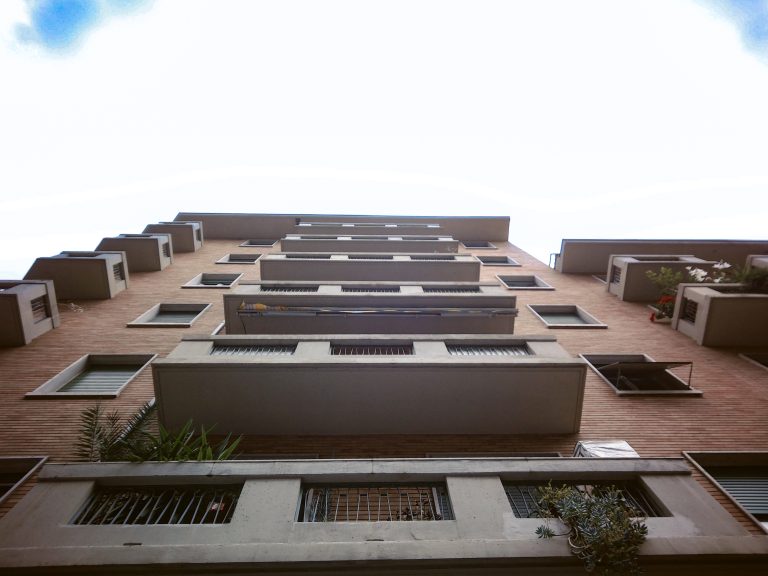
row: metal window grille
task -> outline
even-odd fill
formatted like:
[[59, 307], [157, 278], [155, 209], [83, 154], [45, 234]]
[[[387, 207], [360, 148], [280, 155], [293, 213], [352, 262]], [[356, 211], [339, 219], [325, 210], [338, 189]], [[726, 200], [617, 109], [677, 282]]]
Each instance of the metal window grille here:
[[474, 286], [458, 287], [436, 287], [422, 286], [422, 291], [425, 293], [444, 294], [463, 293], [480, 293], [481, 291], [480, 287]]
[[398, 293], [401, 291], [399, 286], [385, 287], [364, 287], [342, 286], [342, 292], [367, 293]]
[[681, 319], [695, 323], [698, 307], [698, 303], [692, 300], [686, 298], [682, 299]]
[[761, 521], [768, 521], [768, 466], [746, 466], [744, 467], [714, 467], [707, 470], [726, 492], [750, 513]]
[[450, 355], [455, 356], [527, 356], [531, 354], [526, 344], [521, 345], [448, 345], [446, 346]]
[[57, 391], [84, 394], [110, 394], [120, 389], [129, 379], [133, 377], [137, 370], [137, 365], [96, 365], [88, 368], [76, 376]]
[[229, 278], [212, 277], [208, 277], [204, 275], [200, 280], [200, 284], [206, 286], [230, 286], [234, 280]]
[[163, 244], [162, 245], [162, 253], [164, 257], [170, 257], [170, 248], [169, 243], [165, 243]]
[[43, 296], [32, 299], [30, 302], [34, 322], [38, 322], [47, 318], [50, 317], [50, 313], [46, 296]]
[[486, 241], [462, 241], [462, 244], [467, 248], [486, 248], [493, 247], [493, 245]]
[[389, 255], [348, 255], [348, 260], [393, 260], [393, 256]]
[[611, 278], [610, 282], [616, 284], [620, 283], [622, 275], [622, 270], [620, 267], [613, 265], [612, 268], [611, 274]]
[[173, 525], [226, 524], [230, 522], [242, 489], [242, 485], [233, 486], [172, 486], [98, 487], [71, 523], [77, 525]]
[[345, 356], [389, 356], [414, 355], [413, 344], [401, 345], [345, 345], [331, 344], [331, 354]]
[[507, 287], [513, 288], [536, 287], [537, 285], [535, 278], [529, 277], [516, 278], [512, 277], [505, 277], [501, 279]]
[[287, 254], [285, 258], [292, 259], [330, 259], [332, 255], [327, 255], [305, 254]]
[[413, 255], [409, 257], [413, 261], [451, 261], [455, 260], [455, 257], [451, 255]]
[[260, 292], [285, 293], [307, 293], [318, 292], [318, 286], [280, 286], [260, 285]]
[[228, 260], [231, 262], [254, 262], [258, 260], [261, 254], [229, 254]]
[[[660, 515], [653, 503], [643, 489], [634, 482], [602, 482], [586, 484], [567, 482], [560, 483], [552, 482], [553, 486], [566, 485], [576, 487], [580, 492], [592, 493], [598, 490], [604, 490], [613, 487], [619, 491], [625, 503], [639, 514], [648, 517], [656, 517]], [[504, 483], [504, 489], [515, 517], [524, 518], [534, 518], [540, 515], [538, 506], [539, 494], [539, 488], [545, 487], [547, 483], [527, 484]]]
[[302, 497], [298, 520], [302, 522], [365, 522], [388, 521], [434, 521], [454, 519], [447, 491], [445, 485], [397, 485], [391, 486], [369, 485], [352, 485], [350, 486], [307, 486], [302, 488]]
[[235, 356], [246, 355], [294, 355], [297, 346], [295, 345], [214, 345], [211, 351], [211, 355]]
[[252, 239], [245, 242], [244, 244], [250, 246], [265, 246], [270, 247], [275, 244], [277, 240], [268, 239], [264, 240]]
[[112, 266], [114, 279], [117, 281], [121, 281], [125, 280], [125, 276], [123, 264], [122, 262], [115, 264]]

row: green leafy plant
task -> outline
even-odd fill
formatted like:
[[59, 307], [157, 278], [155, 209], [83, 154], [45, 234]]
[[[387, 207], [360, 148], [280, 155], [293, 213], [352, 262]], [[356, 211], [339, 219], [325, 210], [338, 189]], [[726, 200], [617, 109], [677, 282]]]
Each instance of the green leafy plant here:
[[764, 268], [751, 267], [737, 272], [736, 281], [737, 281], [745, 285], [743, 289], [745, 292], [758, 293], [768, 293], [768, 269]]
[[223, 460], [232, 458], [241, 440], [241, 436], [233, 440], [229, 434], [221, 442], [214, 446], [209, 442], [209, 436], [213, 428], [201, 427], [197, 434], [191, 419], [176, 432], [169, 431], [157, 423], [157, 433], [147, 430], [156, 423], [154, 417], [156, 409], [154, 402], [148, 402], [124, 420], [117, 411], [105, 413], [99, 404], [85, 409], [81, 414], [80, 434], [76, 446], [76, 455], [83, 460], [95, 462], [120, 461], [148, 461]]
[[555, 488], [551, 484], [539, 489], [538, 507], [540, 516], [546, 519], [559, 518], [566, 526], [569, 532], [558, 535], [547, 523], [538, 527], [535, 531], [539, 538], [551, 538], [557, 536], [567, 536], [571, 552], [583, 561], [587, 573], [595, 571], [604, 576], [636, 575], [641, 573], [638, 561], [639, 548], [645, 540], [648, 531], [641, 513], [628, 503], [620, 490], [614, 487], [594, 487], [590, 490], [581, 490], [574, 486], [565, 485]]

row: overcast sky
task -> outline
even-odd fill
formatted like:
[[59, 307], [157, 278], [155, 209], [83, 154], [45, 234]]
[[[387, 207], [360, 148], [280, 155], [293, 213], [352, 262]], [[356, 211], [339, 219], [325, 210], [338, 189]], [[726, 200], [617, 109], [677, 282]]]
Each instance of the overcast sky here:
[[91, 250], [105, 236], [141, 231], [148, 222], [172, 219], [178, 211], [511, 215], [511, 241], [541, 259], [558, 250], [562, 237], [768, 238], [768, 0], [712, 1], [695, 0], [429, 1], [82, 0], [0, 1], [0, 278], [21, 278], [34, 258], [69, 250]]

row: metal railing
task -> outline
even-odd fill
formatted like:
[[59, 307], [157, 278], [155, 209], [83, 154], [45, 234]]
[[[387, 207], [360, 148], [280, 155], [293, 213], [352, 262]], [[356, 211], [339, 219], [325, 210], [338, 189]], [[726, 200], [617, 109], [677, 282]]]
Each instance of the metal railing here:
[[210, 353], [212, 355], [229, 356], [252, 355], [293, 355], [296, 349], [296, 345], [214, 345]]
[[527, 356], [531, 354], [526, 344], [516, 345], [451, 345], [447, 344], [446, 347], [450, 356]]
[[454, 518], [445, 485], [339, 485], [335, 486], [304, 486], [297, 520], [301, 522], [366, 522], [389, 521], [429, 521], [450, 520]]
[[229, 486], [172, 486], [98, 487], [71, 523], [77, 525], [172, 525], [225, 524], [230, 522], [242, 489], [242, 484]]
[[412, 344], [402, 345], [343, 345], [331, 344], [331, 354], [343, 356], [390, 356], [413, 355], [414, 351]]

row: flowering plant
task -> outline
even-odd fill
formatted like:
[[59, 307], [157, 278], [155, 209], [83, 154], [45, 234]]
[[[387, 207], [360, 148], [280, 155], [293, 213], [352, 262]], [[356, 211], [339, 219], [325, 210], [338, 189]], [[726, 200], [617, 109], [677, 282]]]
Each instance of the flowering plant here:
[[711, 271], [691, 266], [686, 266], [686, 272], [675, 271], [667, 267], [661, 267], [658, 272], [652, 271], [647, 271], [646, 276], [661, 289], [661, 295], [659, 299], [654, 305], [656, 309], [650, 316], [651, 322], [665, 318], [672, 318], [674, 311], [675, 299], [679, 284], [684, 282], [697, 283], [718, 283], [732, 281], [734, 276], [731, 265], [722, 260], [712, 265]]

